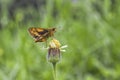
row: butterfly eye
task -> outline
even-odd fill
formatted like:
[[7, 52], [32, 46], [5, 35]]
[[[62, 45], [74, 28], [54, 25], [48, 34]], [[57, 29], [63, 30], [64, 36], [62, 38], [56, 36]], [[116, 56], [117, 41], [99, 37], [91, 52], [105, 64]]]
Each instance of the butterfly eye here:
[[56, 31], [56, 28], [53, 28], [52, 31]]

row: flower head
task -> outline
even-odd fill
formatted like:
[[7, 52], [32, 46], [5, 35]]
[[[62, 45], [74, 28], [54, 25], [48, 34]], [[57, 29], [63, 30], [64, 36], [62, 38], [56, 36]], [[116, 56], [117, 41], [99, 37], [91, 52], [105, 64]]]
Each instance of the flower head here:
[[60, 61], [61, 53], [61, 51], [64, 52], [66, 51], [63, 49], [67, 47], [67, 45], [61, 46], [60, 42], [56, 39], [54, 37], [49, 43], [49, 47], [46, 49], [48, 49], [48, 53], [47, 58], [49, 62], [54, 63], [58, 63], [56, 62]]
[[52, 63], [55, 63], [59, 61], [60, 59], [60, 45], [61, 45], [59, 41], [55, 39], [52, 39], [49, 44], [48, 53], [48, 61]]
[[49, 44], [49, 47], [52, 48], [60, 48], [61, 45], [59, 41], [55, 39], [52, 39]]

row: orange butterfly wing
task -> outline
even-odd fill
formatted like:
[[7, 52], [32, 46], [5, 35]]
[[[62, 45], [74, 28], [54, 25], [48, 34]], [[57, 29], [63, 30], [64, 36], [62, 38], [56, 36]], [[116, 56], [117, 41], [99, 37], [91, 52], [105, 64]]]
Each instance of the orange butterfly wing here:
[[54, 32], [55, 32], [55, 28], [49, 29], [41, 28], [37, 28], [31, 27], [33, 28], [29, 28], [28, 30], [31, 35], [32, 35], [35, 40], [35, 42], [45, 42], [46, 41], [48, 37], [53, 36]]

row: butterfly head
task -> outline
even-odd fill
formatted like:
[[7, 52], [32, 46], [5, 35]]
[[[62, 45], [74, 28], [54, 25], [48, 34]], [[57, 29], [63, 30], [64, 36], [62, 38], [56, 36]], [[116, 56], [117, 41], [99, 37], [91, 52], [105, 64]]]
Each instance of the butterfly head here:
[[55, 32], [56, 32], [56, 28], [52, 28], [52, 31]]

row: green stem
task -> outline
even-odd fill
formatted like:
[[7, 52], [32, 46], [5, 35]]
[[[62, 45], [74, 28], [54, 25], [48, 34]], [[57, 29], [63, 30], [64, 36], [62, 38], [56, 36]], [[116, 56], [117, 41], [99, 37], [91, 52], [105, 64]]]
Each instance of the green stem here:
[[56, 62], [51, 64], [53, 65], [53, 74], [54, 80], [58, 80], [56, 78]]

